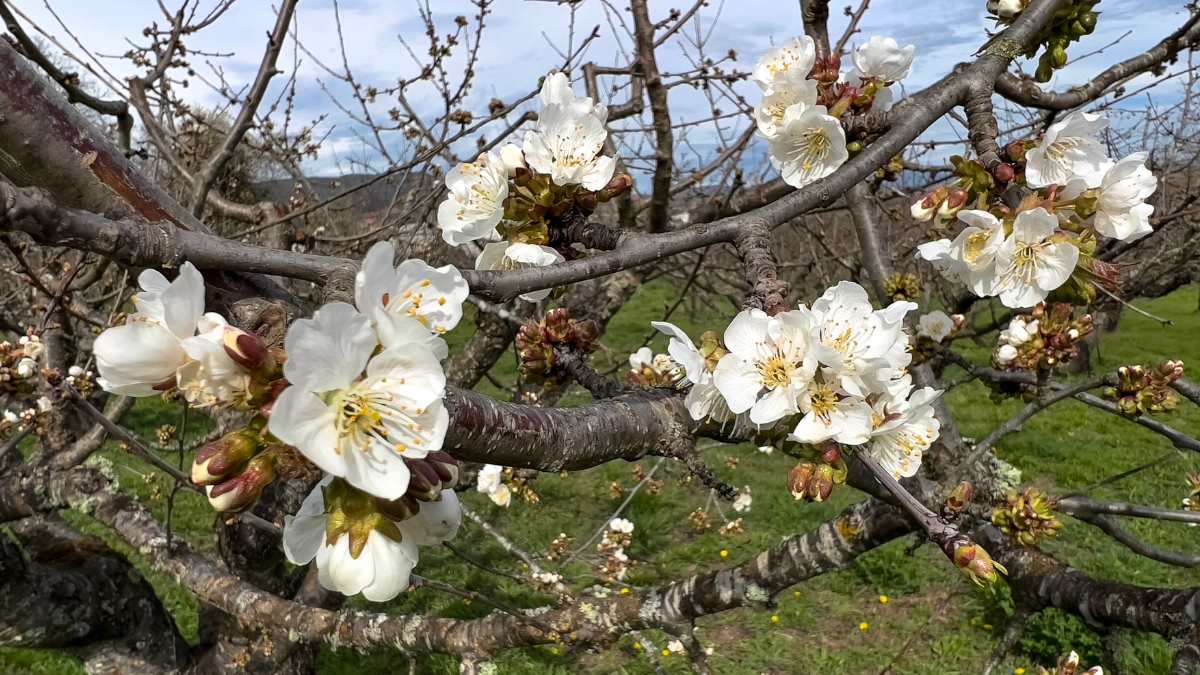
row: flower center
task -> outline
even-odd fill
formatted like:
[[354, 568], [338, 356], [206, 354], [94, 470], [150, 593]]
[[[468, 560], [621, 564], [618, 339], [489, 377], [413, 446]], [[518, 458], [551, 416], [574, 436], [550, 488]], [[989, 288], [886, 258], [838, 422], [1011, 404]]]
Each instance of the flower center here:
[[1057, 162], [1063, 161], [1067, 153], [1077, 147], [1080, 143], [1080, 139], [1073, 137], [1070, 137], [1057, 140], [1049, 145], [1046, 150], [1046, 156]]
[[826, 345], [843, 355], [848, 355], [854, 343], [854, 335], [852, 327], [846, 327], [844, 331], [832, 340], [827, 340]]
[[334, 425], [337, 436], [336, 453], [341, 454], [347, 449], [360, 451], [369, 454], [373, 445], [378, 444], [402, 455], [410, 448], [422, 445], [422, 427], [413, 416], [425, 414], [423, 409], [415, 409], [398, 402], [390, 392], [369, 386], [369, 381], [362, 381], [336, 393], [327, 402], [335, 413]]
[[828, 156], [832, 146], [830, 139], [825, 135], [820, 127], [812, 127], [803, 131], [797, 136], [796, 141], [791, 153], [792, 159], [800, 164], [804, 171], [811, 171]]
[[785, 386], [791, 382], [795, 375], [797, 370], [796, 364], [781, 355], [775, 355], [757, 365], [764, 386], [770, 389], [774, 389]]
[[1035, 243], [1025, 242], [1019, 242], [1016, 246], [1015, 253], [1005, 276], [1009, 279], [1019, 279], [1026, 284], [1032, 284], [1041, 261], [1040, 257], [1042, 249], [1049, 245], [1044, 242]]
[[991, 233], [987, 231], [982, 231], [970, 235], [967, 239], [963, 254], [966, 261], [970, 263], [976, 262], [983, 254], [991, 237]]
[[826, 385], [821, 385], [815, 393], [811, 395], [810, 400], [811, 411], [823, 420], [828, 421], [831, 414], [835, 411], [837, 404], [837, 395]]

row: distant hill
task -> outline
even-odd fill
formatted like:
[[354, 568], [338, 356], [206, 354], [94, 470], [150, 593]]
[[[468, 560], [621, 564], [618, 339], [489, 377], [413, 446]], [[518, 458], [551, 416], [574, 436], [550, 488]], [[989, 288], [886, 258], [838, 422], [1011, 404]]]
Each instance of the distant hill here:
[[[386, 208], [396, 194], [398, 187], [403, 193], [425, 183], [428, 179], [425, 175], [420, 173], [403, 176], [391, 176], [378, 181], [347, 197], [339, 203], [339, 208], [343, 208], [359, 214], [375, 212]], [[334, 177], [310, 177], [306, 179], [321, 200], [350, 188], [364, 184], [377, 177], [369, 174], [349, 174], [344, 176]], [[260, 199], [265, 199], [280, 203], [286, 203], [293, 193], [295, 181], [290, 178], [262, 181], [254, 184], [253, 188]]]

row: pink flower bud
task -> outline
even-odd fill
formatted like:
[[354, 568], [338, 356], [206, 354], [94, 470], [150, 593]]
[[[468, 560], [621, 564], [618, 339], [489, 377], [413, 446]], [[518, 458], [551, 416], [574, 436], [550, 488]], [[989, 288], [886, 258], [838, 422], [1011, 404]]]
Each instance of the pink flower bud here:
[[258, 437], [245, 429], [232, 432], [215, 441], [204, 446], [196, 454], [191, 471], [191, 480], [198, 485], [211, 485], [222, 481], [239, 470], [252, 458], [259, 448]]
[[263, 453], [250, 460], [242, 471], [228, 480], [205, 487], [211, 507], [220, 512], [231, 512], [244, 510], [254, 504], [260, 496], [264, 488], [275, 479], [276, 458], [272, 453]]

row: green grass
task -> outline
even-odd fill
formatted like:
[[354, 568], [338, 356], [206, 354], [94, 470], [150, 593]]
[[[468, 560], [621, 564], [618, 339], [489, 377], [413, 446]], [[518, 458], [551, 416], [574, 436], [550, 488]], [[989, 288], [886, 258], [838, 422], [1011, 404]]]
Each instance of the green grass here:
[[[701, 641], [713, 648], [712, 666], [719, 673], [808, 672], [877, 673], [890, 663], [894, 673], [939, 675], [977, 673], [989, 656], [1011, 605], [1004, 593], [979, 592], [929, 546], [912, 550], [910, 537], [864, 555], [848, 569], [814, 579], [780, 596], [778, 607], [768, 612], [741, 610], [701, 620]], [[742, 534], [723, 536], [715, 530], [724, 520], [710, 507], [714, 528], [698, 534], [688, 523], [688, 514], [707, 505], [707, 495], [670, 462], [658, 469], [664, 485], [658, 496], [640, 492], [624, 514], [637, 524], [630, 553], [636, 562], [626, 581], [640, 587], [743, 560], [787, 535], [812, 528], [862, 496], [849, 489], [838, 490], [828, 504], [793, 502], [783, 483], [791, 461], [779, 453], [765, 455], [749, 447], [719, 447], [708, 451], [709, 462], [724, 481], [753, 487], [754, 503]], [[1022, 470], [1025, 481], [1058, 492], [1075, 490], [1159, 456], [1167, 457], [1156, 467], [1091, 493], [1096, 497], [1175, 508], [1186, 491], [1184, 473], [1200, 468], [1198, 457], [1173, 450], [1165, 440], [1135, 425], [1071, 401], [1058, 405], [1000, 443], [998, 454]], [[561, 531], [583, 543], [616, 508], [610, 485], [635, 486], [632, 464], [619, 462], [564, 477], [544, 474], [533, 484], [541, 503], [517, 501], [502, 510], [473, 492], [465, 500], [527, 550], [540, 554]], [[1143, 306], [1176, 322], [1170, 329], [1127, 311], [1119, 331], [1103, 341], [1098, 369], [1109, 370], [1122, 363], [1154, 361], [1169, 357], [1200, 364], [1200, 315], [1195, 311], [1197, 288], [1191, 287]], [[1137, 557], [1086, 525], [1067, 519], [1063, 535], [1045, 546], [1070, 564], [1098, 576], [1138, 584], [1197, 586], [1200, 573], [1173, 568]], [[495, 659], [500, 673], [654, 673], [653, 663], [626, 637], [602, 653], [566, 652], [558, 646], [512, 651]], [[1048, 611], [1037, 618], [998, 673], [1051, 664], [1057, 655], [1075, 648], [1094, 664], [1101, 658], [1100, 637], [1073, 616]], [[666, 288], [651, 283], [612, 321], [596, 360], [599, 367], [618, 364], [648, 336], [648, 321], [659, 318], [673, 299]], [[466, 565], [441, 549], [424, 549], [418, 571], [423, 575], [487, 593], [520, 607], [548, 601], [525, 586]], [[948, 398], [965, 435], [980, 438], [1020, 407], [1017, 401], [992, 402], [985, 387], [976, 383], [958, 387]], [[1171, 655], [1164, 642], [1156, 637], [1121, 631], [1111, 641], [1123, 673], [1167, 673]], [[322, 674], [403, 671], [408, 661], [398, 654], [324, 650], [319, 661]], [[478, 617], [489, 612], [484, 606], [424, 590], [408, 593], [384, 609], [395, 612], [435, 611], [450, 617]], [[213, 516], [201, 498], [181, 493], [173, 517], [175, 532], [210, 550]], [[123, 485], [164, 515], [163, 479], [144, 479], [145, 465], [114, 449], [105, 453], [118, 467]], [[0, 651], [0, 672], [64, 673], [82, 670], [63, 655], [4, 649]], [[488, 566], [519, 573], [519, 567], [492, 539], [467, 522], [455, 544]], [[159, 590], [188, 640], [196, 639], [196, 599], [166, 579], [140, 566]], [[1130, 529], [1152, 542], [1192, 550], [1200, 543], [1200, 530], [1149, 522], [1128, 522]], [[162, 422], [177, 423], [179, 411], [158, 401], [141, 402], [126, 422], [148, 438]], [[673, 319], [692, 334], [722, 326], [726, 311], [682, 306]], [[1160, 419], [1194, 435], [1200, 431], [1200, 411], [1186, 405]], [[575, 561], [563, 573], [579, 588], [596, 582], [589, 565]], [[457, 673], [453, 658], [420, 658], [419, 673]], [[507, 357], [492, 372], [501, 381], [511, 381], [516, 371]], [[660, 659], [667, 673], [688, 672], [681, 656]], [[103, 529], [81, 517], [73, 518], [83, 529], [109, 538]], [[652, 631], [646, 635], [661, 649], [668, 638]], [[658, 459], [640, 462], [647, 471]], [[465, 329], [453, 334], [460, 345]], [[189, 435], [203, 433], [192, 423]], [[574, 394], [566, 402], [587, 400]]]

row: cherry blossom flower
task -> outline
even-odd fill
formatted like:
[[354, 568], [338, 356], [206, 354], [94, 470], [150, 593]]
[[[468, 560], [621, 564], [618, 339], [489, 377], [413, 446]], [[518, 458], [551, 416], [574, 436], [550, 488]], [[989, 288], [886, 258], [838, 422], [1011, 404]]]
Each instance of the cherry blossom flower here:
[[942, 342], [953, 331], [954, 322], [950, 317], [940, 310], [935, 310], [921, 316], [918, 320], [918, 329], [917, 334], [938, 343]]
[[453, 490], [445, 490], [438, 501], [422, 503], [416, 516], [395, 523], [381, 514], [373, 513], [375, 526], [369, 529], [364, 540], [355, 541], [354, 530], [330, 532], [325, 493], [334, 477], [328, 476], [313, 489], [294, 516], [286, 516], [283, 537], [284, 554], [292, 564], [304, 565], [314, 560], [318, 570], [318, 581], [323, 587], [349, 596], [361, 593], [368, 601], [381, 602], [392, 599], [409, 586], [412, 571], [419, 559], [419, 545], [434, 545], [453, 538], [461, 521], [461, 508]]
[[881, 310], [873, 309], [865, 288], [853, 282], [843, 281], [829, 289], [809, 308], [800, 307], [799, 312], [810, 327], [812, 352], [816, 359], [827, 368], [833, 383], [852, 396], [864, 397], [873, 391], [878, 391], [884, 381], [891, 378], [895, 371], [907, 365], [912, 358], [907, 351], [907, 336], [903, 331], [903, 317], [916, 308], [916, 303], [898, 301]]
[[626, 534], [631, 534], [634, 530], [634, 524], [632, 521], [618, 517], [609, 521], [609, 529], [615, 532]]
[[[1154, 230], [1149, 221], [1155, 207], [1145, 202], [1157, 189], [1157, 179], [1145, 165], [1149, 153], [1138, 152], [1121, 159], [1106, 172], [1096, 192], [1097, 200], [1093, 224], [1096, 231], [1105, 236], [1124, 241], [1133, 241], [1149, 234]], [[1086, 180], [1075, 178], [1068, 182], [1060, 196], [1062, 201], [1070, 201], [1081, 195], [1086, 189]]]
[[801, 111], [817, 104], [817, 81], [807, 78], [807, 74], [792, 72], [777, 80], [771, 93], [766, 95], [755, 110], [755, 119], [759, 133], [768, 139], [777, 134], [784, 121], [788, 109], [798, 105]]
[[555, 185], [564, 186], [578, 184], [590, 191], [599, 191], [611, 180], [616, 166], [615, 158], [600, 154], [607, 136], [606, 126], [607, 110], [603, 105], [594, 105], [590, 98], [575, 98], [564, 75], [555, 72], [546, 78], [540, 96], [543, 105], [535, 129], [526, 135], [523, 146], [525, 160], [530, 168], [536, 172], [549, 175]]
[[967, 225], [953, 241], [941, 240], [920, 245], [918, 249], [919, 256], [931, 262], [946, 278], [966, 284], [978, 297], [987, 297], [995, 294], [996, 272], [996, 256], [1004, 241], [1004, 224], [992, 214], [979, 210], [963, 210], [958, 213], [958, 218]]
[[769, 159], [787, 184], [799, 188], [831, 174], [848, 159], [845, 134], [839, 121], [828, 115], [825, 107], [820, 105], [805, 107], [794, 105], [787, 108], [775, 134], [768, 138]]
[[1049, 127], [1039, 145], [1026, 153], [1026, 182], [1031, 187], [1043, 187], [1054, 184], [1065, 185], [1073, 178], [1082, 179], [1088, 188], [1092, 188], [1100, 185], [1105, 174], [1112, 165], [1098, 136], [1108, 125], [1108, 120], [1100, 114], [1075, 112]]
[[356, 279], [355, 306], [371, 321], [381, 345], [386, 349], [401, 345], [420, 344], [431, 350], [440, 358], [444, 358], [449, 350], [438, 336], [454, 328], [462, 318], [463, 305], [469, 294], [469, 287], [457, 269], [450, 265], [434, 268], [419, 259], [409, 259], [394, 267], [395, 251], [390, 241], [375, 243], [366, 255]]
[[814, 381], [800, 396], [800, 409], [805, 414], [788, 437], [801, 443], [816, 444], [831, 439], [839, 443], [850, 445], [862, 444], [870, 438], [871, 426], [871, 409], [864, 399], [849, 395], [834, 384], [838, 378], [831, 371], [824, 371], [820, 380]]
[[885, 470], [897, 478], [915, 475], [920, 465], [923, 453], [939, 437], [940, 425], [931, 404], [942, 393], [928, 387], [909, 392], [911, 385], [897, 388], [903, 395], [887, 394], [879, 397], [873, 406], [872, 429], [868, 450]]
[[773, 317], [758, 309], [748, 309], [739, 313], [725, 330], [724, 343], [729, 352], [719, 361], [714, 373], [714, 382], [733, 413], [749, 412], [749, 420], [755, 424], [769, 424], [797, 412], [799, 397], [811, 381], [816, 368], [816, 362], [810, 349], [808, 316], [796, 311], [784, 312]]
[[499, 154], [507, 175], [511, 177], [515, 175], [518, 169], [523, 169], [527, 168], [520, 146], [513, 143], [507, 143], [499, 149]]
[[897, 82], [907, 77], [911, 70], [915, 49], [914, 45], [900, 46], [893, 37], [872, 36], [867, 43], [858, 46], [853, 53], [853, 63], [863, 78], [874, 78], [885, 83]]
[[740, 513], [749, 511], [753, 500], [750, 486], [747, 485], [738, 491], [738, 495], [733, 502], [732, 507], [734, 511]]
[[1024, 0], [988, 0], [986, 8], [988, 12], [1004, 19], [1010, 19], [1016, 16], [1023, 10]]
[[[476, 270], [502, 270], [507, 271], [537, 267], [543, 267], [566, 261], [564, 257], [557, 251], [551, 247], [522, 243], [493, 242], [486, 245], [476, 259]], [[523, 294], [519, 296], [523, 300], [536, 303], [548, 297], [553, 290], [549, 288]]]
[[686, 379], [691, 385], [683, 403], [694, 420], [711, 418], [724, 423], [735, 416], [728, 408], [715, 381], [713, 371], [716, 365], [711, 365], [696, 347], [690, 338], [683, 330], [668, 322], [651, 322], [652, 327], [671, 338], [668, 344], [668, 353], [674, 362], [683, 368]]
[[1052, 238], [1058, 226], [1057, 218], [1041, 207], [1019, 213], [1013, 225], [1012, 233], [996, 253], [997, 280], [995, 289], [1004, 305], [1011, 308], [1031, 307], [1044, 300], [1049, 293], [1066, 283], [1078, 262], [1079, 250], [1072, 244], [1065, 242], [1055, 242]]
[[206, 313], [198, 323], [198, 335], [185, 339], [181, 343], [190, 360], [177, 370], [178, 388], [190, 405], [198, 407], [215, 407], [243, 402], [249, 397], [250, 374], [235, 362], [226, 351], [224, 337], [228, 326], [224, 318], [215, 313]]
[[476, 487], [477, 491], [488, 496], [497, 506], [506, 507], [511, 503], [511, 492], [508, 486], [502, 481], [504, 467], [487, 463], [478, 473]]
[[421, 343], [399, 345], [374, 355], [378, 342], [369, 319], [344, 302], [326, 304], [309, 319], [295, 320], [284, 340], [289, 357], [284, 366], [284, 375], [291, 384], [276, 400], [269, 421], [269, 430], [280, 440], [295, 447], [326, 472], [343, 478], [359, 489], [385, 499], [397, 499], [407, 491], [410, 473], [404, 458], [420, 459], [441, 447], [450, 418], [442, 403], [446, 380], [437, 356]]
[[137, 311], [129, 317], [125, 324], [106, 329], [95, 339], [94, 352], [100, 377], [98, 382], [103, 389], [111, 393], [140, 397], [155, 395], [175, 385], [176, 371], [189, 360], [183, 341], [194, 336], [204, 312], [204, 281], [198, 270], [190, 263], [183, 263], [176, 279], [169, 281], [157, 270], [149, 269], [142, 272], [138, 279], [142, 292], [135, 295], [133, 300]]
[[458, 164], [448, 172], [445, 179], [448, 195], [438, 208], [438, 223], [446, 243], [455, 246], [480, 239], [495, 239], [499, 237], [496, 226], [503, 218], [505, 200], [508, 196], [508, 175], [505, 163], [497, 153], [482, 153], [474, 162]]
[[816, 53], [815, 44], [811, 37], [806, 35], [792, 40], [780, 47], [768, 51], [759, 60], [753, 68], [751, 79], [757, 83], [765, 94], [771, 94], [782, 81], [793, 80], [797, 77], [806, 78], [811, 71], [815, 62]]

